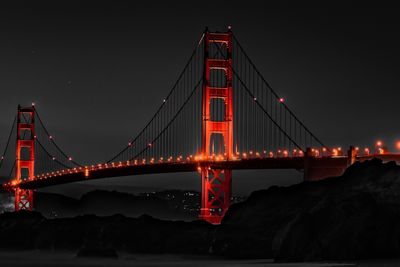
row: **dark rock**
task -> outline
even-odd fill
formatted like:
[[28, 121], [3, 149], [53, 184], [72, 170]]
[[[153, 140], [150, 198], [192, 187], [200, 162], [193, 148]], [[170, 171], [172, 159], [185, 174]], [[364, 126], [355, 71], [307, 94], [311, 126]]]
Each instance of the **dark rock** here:
[[37, 232], [41, 225], [45, 220], [45, 219], [40, 213], [36, 212], [22, 211], [17, 212], [0, 214], [0, 248], [9, 249], [32, 249], [35, 238], [36, 238]]
[[103, 248], [93, 247], [89, 248], [85, 247], [85, 248], [80, 249], [77, 254], [77, 257], [87, 257], [106, 258], [118, 258], [118, 254], [117, 253], [114, 249], [108, 248]]
[[138, 218], [130, 218], [120, 215], [102, 217], [87, 215], [70, 218], [45, 219], [37, 212], [23, 212], [21, 213], [10, 213], [0, 215], [0, 248], [11, 249], [70, 250], [77, 250], [81, 248], [110, 248], [120, 251], [135, 253], [171, 253], [204, 254], [208, 253], [210, 244], [213, 237], [215, 226], [202, 222], [167, 221], [156, 219], [150, 216], [142, 216]]
[[224, 218], [222, 226], [218, 229], [213, 246], [214, 253], [234, 257], [253, 257], [274, 258], [281, 261], [349, 260], [350, 259], [391, 258], [399, 258], [400, 252], [400, 167], [392, 163], [383, 164], [381, 160], [373, 160], [355, 164], [346, 171], [343, 176], [312, 183], [303, 183], [285, 188], [281, 187], [272, 187], [267, 190], [255, 192], [245, 202], [232, 206]]

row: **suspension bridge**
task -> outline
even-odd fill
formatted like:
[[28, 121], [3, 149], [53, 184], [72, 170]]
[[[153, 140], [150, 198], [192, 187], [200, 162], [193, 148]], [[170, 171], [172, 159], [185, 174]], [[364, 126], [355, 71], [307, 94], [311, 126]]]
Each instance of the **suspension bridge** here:
[[307, 128], [263, 77], [245, 51], [229, 27], [226, 32], [210, 32], [205, 30], [173, 86], [152, 117], [139, 133], [132, 137], [120, 151], [104, 162], [91, 165], [85, 165], [75, 161], [55, 140], [42, 120], [35, 105], [27, 107], [19, 106], [0, 160], [0, 176], [3, 180], [2, 190], [15, 192], [15, 210], [32, 210], [34, 206], [34, 190], [50, 186], [95, 179], [146, 174], [184, 172], [198, 172], [201, 180], [201, 207], [199, 218], [215, 224], [219, 224], [230, 204], [231, 197], [232, 171], [243, 169], [295, 169], [304, 172], [304, 181], [314, 181], [342, 174], [346, 168], [354, 162], [377, 157], [387, 161], [392, 160], [399, 161], [400, 155], [388, 153], [383, 147], [376, 151], [362, 150], [352, 146], [347, 152], [337, 148], [329, 148]]

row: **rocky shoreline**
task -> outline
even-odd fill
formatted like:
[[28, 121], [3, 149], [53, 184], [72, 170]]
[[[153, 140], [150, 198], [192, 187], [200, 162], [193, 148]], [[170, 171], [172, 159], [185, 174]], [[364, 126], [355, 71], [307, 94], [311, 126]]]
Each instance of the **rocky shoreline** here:
[[275, 187], [255, 192], [245, 201], [231, 206], [221, 225], [216, 226], [200, 221], [189, 222], [160, 220], [147, 216], [131, 218], [120, 215], [101, 217], [90, 215], [69, 218], [47, 219], [37, 212], [4, 213], [0, 215], [0, 249], [15, 249], [66, 250], [79, 251], [83, 248], [87, 251], [121, 251], [131, 253], [165, 253], [214, 255], [232, 258], [272, 258], [279, 261], [355, 260], [385, 258], [400, 258], [400, 167], [393, 163], [383, 163], [379, 160], [373, 160], [354, 164], [340, 177], [331, 178], [324, 181], [309, 183], [303, 183], [287, 187]]

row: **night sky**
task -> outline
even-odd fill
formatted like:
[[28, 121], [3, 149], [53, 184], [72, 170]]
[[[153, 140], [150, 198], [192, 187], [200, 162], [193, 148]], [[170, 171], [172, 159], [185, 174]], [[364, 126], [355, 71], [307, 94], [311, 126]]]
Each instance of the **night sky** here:
[[[236, 5], [229, 1], [181, 1], [174, 3], [142, 1], [148, 3], [120, 4], [113, 1], [79, 5], [66, 1], [58, 5], [32, 3], [0, 8], [0, 146], [3, 147], [18, 104], [27, 105], [34, 101], [42, 118], [59, 144], [80, 163], [104, 162], [126, 145], [128, 140], [137, 134], [151, 117], [170, 89], [206, 26], [213, 30], [225, 31], [230, 24], [236, 36], [266, 79], [305, 124], [326, 144], [345, 147], [351, 145], [372, 146], [378, 138], [391, 147], [400, 137], [397, 121], [400, 92], [400, 58], [399, 9], [362, 9], [349, 6], [339, 8], [308, 8], [274, 7], [258, 2], [246, 1]], [[190, 188], [199, 190], [200, 179], [194, 174], [168, 174], [103, 180], [95, 183], [104, 185], [117, 184], [163, 188]], [[234, 190], [244, 193], [273, 184], [289, 184], [301, 180], [301, 174], [296, 172], [248, 171], [234, 177]]]

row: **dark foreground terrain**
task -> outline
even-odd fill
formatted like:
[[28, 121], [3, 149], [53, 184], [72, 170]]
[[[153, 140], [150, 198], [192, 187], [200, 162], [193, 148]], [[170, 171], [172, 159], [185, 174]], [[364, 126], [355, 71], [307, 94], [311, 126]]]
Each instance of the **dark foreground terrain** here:
[[272, 187], [267, 190], [254, 192], [246, 201], [240, 204], [233, 205], [225, 217], [223, 224], [218, 228], [213, 247], [216, 253], [229, 256], [273, 258], [278, 261], [354, 260], [359, 259], [384, 258], [400, 258], [400, 167], [393, 162], [384, 164], [379, 160], [375, 159], [364, 163], [356, 163], [346, 170], [343, 176], [312, 183], [303, 183], [287, 187]]
[[160, 253], [221, 256], [225, 258], [273, 258], [277, 261], [346, 261], [400, 257], [400, 167], [393, 163], [384, 164], [377, 159], [362, 163], [357, 163], [350, 167], [343, 176], [313, 183], [303, 183], [287, 187], [275, 187], [255, 192], [243, 203], [232, 205], [220, 226], [215, 226], [199, 221], [188, 222], [159, 220], [148, 216], [130, 218], [119, 215], [100, 217], [87, 215], [71, 218], [47, 219], [37, 212], [4, 213], [0, 215], [0, 250], [37, 250], [70, 251], [76, 255], [117, 256], [122, 253]]

